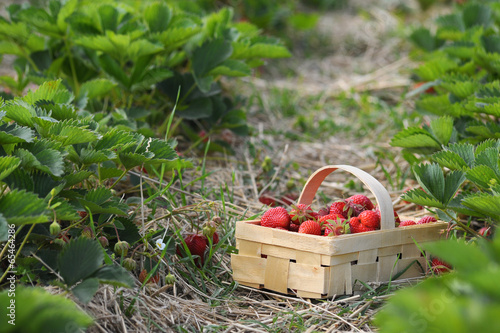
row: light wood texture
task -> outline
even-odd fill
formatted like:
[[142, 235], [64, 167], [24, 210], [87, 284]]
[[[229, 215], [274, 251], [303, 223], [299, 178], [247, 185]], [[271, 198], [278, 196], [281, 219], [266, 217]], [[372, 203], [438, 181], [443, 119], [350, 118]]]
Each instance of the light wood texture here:
[[281, 293], [287, 293], [288, 287], [288, 273], [290, 264], [289, 260], [283, 258], [279, 258], [271, 256], [268, 256], [266, 265], [264, 283], [264, 287]]

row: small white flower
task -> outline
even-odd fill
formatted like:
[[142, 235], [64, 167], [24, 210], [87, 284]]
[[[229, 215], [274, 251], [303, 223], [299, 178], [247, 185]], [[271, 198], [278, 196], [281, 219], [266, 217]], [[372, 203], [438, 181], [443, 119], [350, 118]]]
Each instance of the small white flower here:
[[156, 242], [156, 246], [161, 250], [163, 250], [165, 247], [166, 246], [164, 242], [163, 244], [163, 239], [158, 239]]

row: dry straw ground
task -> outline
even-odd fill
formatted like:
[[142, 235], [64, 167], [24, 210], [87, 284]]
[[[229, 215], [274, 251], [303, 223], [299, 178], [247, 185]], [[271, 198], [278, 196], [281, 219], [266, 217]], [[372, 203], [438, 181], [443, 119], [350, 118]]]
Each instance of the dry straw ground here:
[[[416, 2], [390, 0], [366, 1], [350, 1], [346, 8], [323, 15], [318, 25], [319, 34], [327, 46], [321, 48], [321, 55], [313, 54], [307, 57], [298, 50], [296, 56], [289, 60], [270, 63], [265, 74], [248, 79], [238, 85], [240, 93], [250, 95], [257, 91], [261, 99], [259, 106], [249, 110], [248, 121], [257, 133], [248, 139], [265, 154], [274, 157], [275, 167], [279, 168], [288, 179], [302, 179], [318, 168], [328, 164], [350, 164], [365, 170], [381, 181], [389, 189], [396, 208], [408, 215], [418, 216], [425, 213], [413, 206], [401, 204], [399, 198], [401, 192], [390, 188], [386, 176], [406, 167], [405, 160], [388, 144], [391, 124], [386, 124], [363, 137], [344, 135], [322, 135], [323, 140], [293, 141], [278, 133], [291, 128], [292, 120], [273, 110], [273, 90], [289, 89], [298, 101], [314, 96], [317, 106], [317, 117], [322, 118], [321, 107], [341, 108], [336, 98], [342, 91], [355, 100], [361, 93], [368, 92], [374, 96], [383, 96], [387, 100], [397, 101], [410, 84], [410, 70], [414, 65], [408, 57], [409, 47], [402, 37], [401, 28], [409, 23], [400, 23], [393, 13], [396, 6], [404, 5], [416, 9]], [[219, 286], [207, 283], [208, 292], [204, 294], [192, 286], [181, 275], [176, 274], [177, 282], [173, 285], [148, 285], [141, 291], [139, 280], [135, 289], [116, 289], [103, 285], [89, 304], [79, 306], [95, 318], [95, 324], [88, 332], [169, 332], [173, 331], [206, 332], [334, 332], [340, 331], [371, 332], [370, 320], [388, 296], [383, 294], [367, 297], [358, 294], [317, 301], [239, 286], [227, 297], [216, 297]], [[231, 184], [234, 178], [234, 203], [226, 208], [236, 216], [250, 216], [262, 210], [255, 182], [242, 180], [256, 178], [256, 171], [250, 160], [247, 141], [234, 142], [235, 156], [215, 155], [206, 158], [206, 170], [215, 172], [205, 180], [205, 187], [219, 188], [220, 184]], [[346, 195], [346, 174], [334, 174], [324, 183], [322, 189], [326, 196], [334, 198]], [[390, 152], [395, 156], [384, 173], [374, 153], [375, 149]], [[221, 201], [207, 202], [193, 192], [199, 184], [195, 181], [191, 190], [185, 193], [189, 202], [203, 205], [222, 205]], [[348, 124], [360, 118], [339, 113], [334, 121], [339, 124]], [[173, 220], [161, 219], [146, 225], [145, 229], [166, 227]], [[227, 254], [222, 257], [223, 276], [230, 276], [230, 258]], [[137, 295], [132, 316], [127, 316], [122, 312]], [[186, 183], [200, 175], [200, 171], [192, 170], [184, 175]], [[402, 110], [411, 110], [411, 101], [402, 104]], [[58, 294], [63, 291], [55, 287], [48, 287], [51, 293]], [[416, 281], [398, 281], [394, 285], [403, 286]], [[187, 229], [189, 224], [180, 219], [176, 223]], [[283, 67], [293, 74], [283, 75]], [[286, 167], [293, 161], [297, 167]]]

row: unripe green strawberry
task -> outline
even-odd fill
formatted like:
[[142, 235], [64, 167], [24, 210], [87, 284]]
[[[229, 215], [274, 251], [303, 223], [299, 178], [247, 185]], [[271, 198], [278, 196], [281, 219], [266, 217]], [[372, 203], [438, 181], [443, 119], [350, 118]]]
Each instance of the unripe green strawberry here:
[[55, 221], [51, 223], [49, 227], [50, 233], [52, 236], [56, 236], [60, 233], [61, 229], [61, 228], [60, 224], [56, 221]]
[[81, 236], [89, 239], [93, 239], [94, 237], [93, 231], [92, 231], [91, 227], [87, 226], [82, 230]]
[[170, 273], [165, 276], [165, 284], [170, 285], [174, 284], [177, 281], [176, 278], [173, 274]]
[[102, 246], [103, 247], [105, 248], [109, 246], [109, 240], [104, 236], [100, 236], [98, 239]]
[[125, 258], [123, 261], [123, 267], [128, 270], [131, 271], [135, 270], [137, 266], [137, 262], [134, 259], [130, 258]]
[[114, 247], [114, 252], [119, 256], [126, 256], [130, 247], [129, 243], [125, 241], [120, 241], [116, 243]]
[[53, 240], [54, 243], [60, 246], [65, 246], [66, 244], [66, 243], [63, 239], [57, 238]]

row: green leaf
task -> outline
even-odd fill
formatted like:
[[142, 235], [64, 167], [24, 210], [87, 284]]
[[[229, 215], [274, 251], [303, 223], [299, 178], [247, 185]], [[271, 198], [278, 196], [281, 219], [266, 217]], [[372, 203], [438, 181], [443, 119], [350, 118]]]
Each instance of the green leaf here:
[[[29, 333], [62, 332], [68, 332], [69, 327], [72, 332], [84, 330], [92, 324], [93, 320], [88, 314], [81, 310], [76, 306], [75, 302], [61, 295], [54, 295], [39, 287], [27, 287], [20, 284], [16, 286], [15, 298], [16, 302], [15, 321], [15, 325], [7, 324], [7, 318], [2, 327], [2, 333], [9, 333], [24, 332]], [[9, 290], [5, 289], [0, 295], [0, 305], [2, 309], [7, 309], [10, 305], [12, 298], [9, 294]]]
[[78, 298], [81, 303], [87, 304], [93, 297], [97, 291], [99, 287], [99, 283], [98, 279], [94, 278], [87, 278], [73, 288], [71, 290], [72, 293]]
[[207, 118], [211, 116], [213, 112], [213, 104], [211, 98], [202, 98], [191, 101], [186, 109], [176, 112], [177, 115], [182, 118], [191, 120]]
[[457, 68], [457, 64], [452, 60], [446, 57], [442, 56], [428, 61], [416, 69], [415, 72], [422, 80], [427, 81], [433, 81], [438, 79], [444, 74], [452, 70]]
[[492, 195], [485, 193], [475, 193], [470, 195], [469, 195], [462, 200], [462, 204], [467, 207], [487, 216], [489, 216], [497, 221], [500, 221], [500, 195]]
[[57, 27], [58, 25], [60, 31], [65, 32], [66, 32], [67, 28], [67, 18], [71, 16], [75, 11], [77, 7], [78, 3], [78, 0], [70, 0], [64, 3], [64, 4], [59, 11], [58, 15], [57, 16]]
[[185, 44], [202, 30], [200, 26], [194, 25], [188, 26], [176, 26], [170, 27], [165, 31], [159, 34], [154, 35], [164, 46], [166, 52], [171, 52], [177, 49]]
[[82, 170], [68, 174], [63, 177], [63, 179], [65, 182], [65, 188], [67, 188], [76, 185], [89, 178], [93, 173], [92, 171]]
[[168, 78], [173, 76], [173, 72], [166, 68], [159, 68], [157, 67], [143, 72], [139, 79], [136, 81], [131, 81], [133, 91], [138, 90], [145, 90], [149, 89], [156, 84]]
[[233, 50], [231, 44], [223, 39], [217, 39], [210, 41], [206, 42], [201, 46], [194, 50], [192, 56], [192, 64], [193, 72], [195, 76], [201, 78], [211, 70], [223, 63], [227, 59], [231, 56]]
[[469, 3], [464, 7], [463, 12], [463, 20], [467, 29], [476, 26], [481, 26], [485, 28], [489, 27], [493, 21], [492, 14], [492, 10], [488, 6], [481, 4], [473, 3]]
[[149, 30], [153, 33], [160, 33], [166, 30], [170, 22], [172, 15], [170, 8], [164, 3], [160, 2], [155, 2], [150, 5], [144, 9], [144, 17], [148, 26]]
[[111, 5], [103, 4], [105, 5], [101, 5], [98, 9], [101, 25], [102, 31], [106, 31], [110, 30], [111, 31], [116, 32], [118, 25], [119, 13], [117, 9], [112, 5]]
[[99, 58], [99, 63], [103, 70], [109, 75], [120, 83], [125, 87], [129, 87], [129, 79], [127, 75], [123, 70], [117, 61], [112, 58], [107, 54], [102, 54]]
[[79, 161], [84, 165], [90, 165], [96, 163], [100, 163], [114, 159], [118, 155], [112, 151], [108, 151], [104, 150], [98, 151], [92, 149], [82, 148], [80, 152]]
[[50, 212], [47, 208], [46, 202], [33, 193], [24, 191], [13, 190], [0, 196], [0, 211], [9, 224], [14, 224], [18, 226], [24, 224], [28, 224], [46, 222], [48, 221], [48, 215]]
[[167, 142], [163, 140], [157, 139], [155, 138], [145, 143], [148, 150], [154, 153], [154, 158], [149, 163], [161, 163], [175, 160], [179, 158], [178, 154], [172, 146]]
[[102, 181], [111, 178], [113, 178], [121, 176], [123, 172], [121, 169], [113, 168], [109, 168], [101, 167], [99, 170], [99, 180]]
[[413, 189], [415, 190], [410, 190], [404, 193], [401, 197], [403, 200], [417, 204], [417, 205], [434, 207], [442, 209], [445, 209], [445, 207], [441, 202], [425, 192], [423, 190], [419, 189]]
[[120, 266], [115, 265], [111, 266], [106, 265], [102, 267], [93, 274], [92, 276], [97, 279], [102, 283], [110, 284], [117, 287], [125, 287], [130, 288], [134, 287], [134, 281], [131, 275], [127, 270]]
[[73, 286], [79, 281], [85, 279], [93, 274], [103, 264], [104, 256], [100, 246], [96, 240], [91, 240], [84, 237], [80, 237], [72, 240], [63, 248], [57, 259], [59, 271], [65, 283], [69, 286]]
[[9, 236], [9, 226], [7, 221], [5, 217], [4, 217], [2, 213], [0, 213], [0, 242], [5, 242], [8, 240]]
[[78, 98], [86, 97], [90, 99], [102, 97], [107, 95], [117, 84], [109, 80], [100, 78], [98, 79], [90, 80], [83, 83], [80, 89]]
[[466, 172], [466, 177], [476, 185], [484, 189], [489, 189], [491, 185], [491, 180], [496, 181], [500, 183], [500, 178], [498, 174], [494, 170], [489, 167], [485, 165], [478, 165], [471, 169]]
[[[77, 121], [73, 120], [66, 120], [64, 121], [47, 123], [48, 126], [36, 126], [38, 131], [43, 137], [52, 139], [61, 143], [65, 146], [70, 145], [82, 143], [92, 142], [98, 140], [99, 134], [89, 129], [79, 126], [80, 125]], [[42, 124], [36, 119], [35, 122], [38, 124]]]
[[48, 101], [52, 101], [55, 103], [69, 104], [72, 101], [74, 97], [62, 84], [62, 80], [60, 79], [55, 81], [47, 81], [42, 84], [36, 91], [30, 91], [21, 99], [27, 103], [33, 105], [41, 100]]
[[483, 165], [487, 166], [500, 175], [499, 164], [499, 148], [495, 148], [491, 147], [493, 148], [487, 148], [477, 154], [476, 159], [475, 161], [476, 165]]
[[421, 164], [413, 166], [413, 171], [418, 182], [426, 193], [430, 195], [437, 200], [444, 204], [446, 202], [443, 202], [445, 189], [445, 180], [444, 175], [442, 170], [438, 164], [432, 163], [434, 164]]
[[445, 240], [437, 242], [427, 243], [422, 245], [424, 249], [429, 251], [433, 254], [446, 262], [450, 263], [454, 268], [462, 272], [473, 272], [489, 265], [489, 258], [477, 246], [459, 239], [460, 240]]
[[50, 116], [56, 120], [63, 121], [63, 120], [76, 119], [78, 117], [76, 108], [71, 104], [63, 104], [59, 103], [57, 104], [51, 101], [40, 100], [35, 104], [46, 111], [50, 111]]
[[462, 184], [466, 179], [464, 172], [457, 170], [448, 173], [445, 178], [445, 182], [444, 195], [442, 201], [446, 206], [449, 203], [460, 188]]
[[1, 180], [8, 176], [20, 165], [21, 161], [20, 159], [14, 156], [0, 156], [0, 180]]
[[430, 31], [427, 28], [421, 27], [412, 32], [409, 38], [415, 44], [422, 49], [429, 52], [433, 51], [442, 45], [443, 41], [440, 40], [431, 35]]
[[145, 39], [141, 39], [131, 43], [128, 47], [126, 54], [128, 60], [136, 61], [140, 58], [149, 55], [153, 55], [161, 52], [164, 50], [162, 45], [153, 43]]
[[13, 102], [9, 102], [3, 107], [6, 112], [6, 117], [15, 121], [19, 125], [32, 127], [34, 123], [32, 118], [36, 116], [36, 112], [34, 107], [21, 100], [14, 100]]
[[124, 152], [119, 154], [119, 157], [121, 162], [125, 167], [128, 171], [134, 167], [139, 166], [148, 161], [154, 157], [154, 153], [148, 152], [144, 154], [140, 154], [129, 152]]
[[452, 170], [460, 170], [465, 169], [469, 167], [460, 155], [453, 151], [447, 150], [443, 150], [432, 154], [431, 159], [436, 162], [443, 167], [448, 168]]
[[431, 134], [427, 131], [421, 128], [417, 127], [410, 127], [401, 131], [395, 135], [392, 139], [390, 145], [405, 148], [429, 148], [433, 150], [437, 150], [441, 148], [441, 146], [437, 140], [433, 138]]
[[220, 65], [216, 67], [209, 72], [209, 75], [224, 75], [234, 77], [240, 77], [247, 76], [251, 75], [251, 69], [248, 65], [241, 61], [231, 59], [227, 59]]
[[24, 142], [32, 142], [34, 138], [34, 131], [27, 127], [22, 127], [15, 124], [9, 124], [5, 123], [0, 125], [0, 144], [8, 144]]
[[436, 119], [434, 119], [430, 122], [430, 126], [434, 137], [443, 145], [447, 145], [451, 138], [453, 130], [453, 118], [448, 116], [444, 116]]

